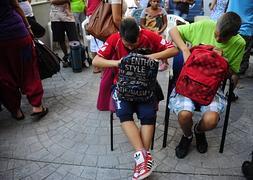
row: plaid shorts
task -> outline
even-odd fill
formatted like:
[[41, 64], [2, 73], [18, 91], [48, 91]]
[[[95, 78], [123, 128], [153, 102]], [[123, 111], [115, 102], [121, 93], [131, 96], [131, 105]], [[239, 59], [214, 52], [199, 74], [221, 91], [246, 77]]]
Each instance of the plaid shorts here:
[[[195, 110], [195, 103], [189, 98], [184, 96], [177, 93], [176, 94], [175, 88], [174, 88], [170, 96], [169, 105], [168, 104], [169, 109], [178, 115], [180, 111], [184, 110], [192, 112]], [[200, 106], [200, 109], [202, 116], [205, 112], [210, 111], [220, 113], [224, 112], [226, 104], [227, 104], [227, 100], [223, 92], [219, 89], [216, 94], [212, 102], [207, 106]]]

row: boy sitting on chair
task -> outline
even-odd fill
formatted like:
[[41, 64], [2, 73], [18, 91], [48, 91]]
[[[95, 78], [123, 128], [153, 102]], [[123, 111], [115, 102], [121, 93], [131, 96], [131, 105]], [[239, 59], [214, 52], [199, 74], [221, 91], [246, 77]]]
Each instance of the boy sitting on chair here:
[[[122, 128], [135, 150], [134, 157], [136, 163], [135, 164], [133, 179], [142, 179], [150, 175], [154, 168], [153, 159], [149, 152], [154, 130], [154, 126], [156, 118], [157, 103], [153, 101], [149, 101], [145, 103], [140, 103], [132, 101], [128, 101], [118, 98], [117, 90], [112, 92], [113, 99], [115, 106], [116, 114], [120, 119]], [[100, 67], [107, 67], [118, 68], [122, 58], [126, 56], [131, 52], [139, 48], [147, 48], [151, 50], [152, 54], [146, 55], [152, 59], [166, 59], [177, 54], [178, 51], [171, 42], [167, 42], [155, 33], [148, 30], [140, 29], [134, 18], [126, 18], [121, 21], [119, 32], [112, 35], [108, 38], [97, 54], [93, 61], [93, 65]], [[133, 113], [136, 112], [141, 122], [141, 128], [139, 129], [136, 125], [133, 119]], [[114, 74], [114, 83], [116, 84], [118, 77], [118, 73]]]
[[[227, 59], [234, 83], [236, 84], [238, 79], [236, 75], [239, 71], [240, 65], [244, 51], [245, 43], [242, 37], [238, 34], [241, 24], [241, 20], [240, 16], [232, 12], [227, 12], [218, 19], [217, 23], [211, 20], [205, 20], [187, 25], [183, 25], [170, 29], [170, 35], [172, 39], [178, 47], [183, 53], [184, 62], [186, 62], [191, 53], [184, 41], [190, 42], [194, 46], [201, 44], [210, 45], [217, 47], [223, 51], [223, 56]], [[175, 150], [177, 158], [184, 158], [187, 154], [193, 138], [192, 128], [193, 124], [192, 118], [195, 107], [195, 103], [190, 99], [177, 93], [172, 94], [170, 98], [169, 108], [176, 113], [178, 117], [178, 121], [183, 132], [183, 136]], [[225, 105], [224, 101], [225, 97], [218, 97], [217, 93], [210, 105], [205, 106], [201, 106], [202, 118], [194, 127], [194, 132], [196, 139], [196, 144], [197, 150], [201, 153], [207, 152], [208, 145], [205, 134], [205, 131], [211, 130], [215, 128], [219, 120], [219, 116]]]

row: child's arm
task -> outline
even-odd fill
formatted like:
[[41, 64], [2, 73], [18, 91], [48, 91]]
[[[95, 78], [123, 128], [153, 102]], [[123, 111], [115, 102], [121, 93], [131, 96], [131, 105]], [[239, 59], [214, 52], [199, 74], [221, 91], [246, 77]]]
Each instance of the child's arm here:
[[171, 47], [173, 48], [168, 48], [165, 50], [155, 53], [148, 55], [147, 56], [152, 59], [157, 59], [161, 60], [169, 58], [174, 56], [177, 55], [178, 51], [179, 50], [175, 47]]
[[93, 60], [92, 63], [95, 67], [99, 67], [103, 68], [110, 67], [118, 67], [120, 62], [121, 62], [121, 58], [120, 60], [109, 60], [102, 57], [98, 55], [96, 55]]
[[209, 5], [210, 10], [214, 10], [213, 9], [217, 2], [217, 0], [212, 0], [212, 1]]
[[140, 16], [140, 24], [141, 28], [145, 29], [149, 29], [144, 25], [146, 24], [146, 20], [145, 13], [147, 8], [143, 9], [143, 10]]
[[162, 18], [163, 22], [163, 27], [162, 25], [161, 29], [159, 29], [158, 33], [161, 34], [162, 34], [167, 27], [167, 17], [166, 12], [163, 8], [162, 10], [163, 14], [163, 20]]
[[186, 62], [191, 53], [185, 42], [183, 40], [177, 28], [178, 27], [173, 27], [169, 32], [170, 36], [172, 39], [172, 40], [182, 52], [183, 53], [184, 61], [185, 62]]

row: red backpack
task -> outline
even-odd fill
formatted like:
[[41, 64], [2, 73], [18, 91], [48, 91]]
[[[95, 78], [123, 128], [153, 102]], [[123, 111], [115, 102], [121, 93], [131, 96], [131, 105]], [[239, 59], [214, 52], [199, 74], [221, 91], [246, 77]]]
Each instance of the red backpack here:
[[212, 50], [215, 47], [208, 45], [199, 45], [191, 48], [191, 54], [182, 69], [176, 84], [176, 92], [180, 94], [189, 98], [195, 102], [201, 105], [209, 105], [212, 101], [222, 81], [227, 77], [228, 69], [228, 62], [222, 57]]

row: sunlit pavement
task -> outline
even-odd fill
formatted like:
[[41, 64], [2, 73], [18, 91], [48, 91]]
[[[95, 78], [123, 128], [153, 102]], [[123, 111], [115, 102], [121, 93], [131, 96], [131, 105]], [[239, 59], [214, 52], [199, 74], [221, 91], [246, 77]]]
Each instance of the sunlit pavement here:
[[[22, 109], [26, 116], [25, 120], [19, 122], [11, 118], [10, 114], [4, 109], [0, 114], [0, 179], [6, 180], [11, 179], [24, 179], [28, 180], [33, 179], [64, 179], [68, 180], [79, 179], [131, 179], [134, 162], [132, 156], [134, 152], [121, 130], [119, 120], [115, 118], [114, 125], [114, 151], [110, 151], [109, 112], [101, 112], [96, 109], [96, 101], [100, 79], [100, 74], [93, 74], [91, 68], [84, 68], [81, 73], [73, 73], [71, 68], [62, 68], [61, 72], [49, 79], [43, 81], [44, 89], [45, 93], [44, 98], [44, 103], [49, 109], [49, 114], [38, 122], [30, 116], [31, 108], [24, 96], [22, 102]], [[182, 134], [175, 115], [171, 115], [169, 126], [168, 139], [166, 148], [162, 148], [163, 130], [164, 127], [165, 101], [161, 101], [157, 119], [154, 150], [152, 152], [157, 164], [155, 171], [148, 179], [152, 180], [199, 179], [229, 179], [244, 179], [241, 172], [241, 165], [243, 161], [251, 159], [250, 153], [253, 149], [253, 117], [252, 113], [253, 105], [253, 79], [247, 77], [240, 80], [239, 88], [236, 91], [239, 96], [238, 100], [232, 104], [229, 124], [226, 139], [224, 153], [219, 154], [219, 148], [222, 130], [222, 125], [206, 134], [209, 145], [208, 152], [204, 154], [198, 153], [195, 147], [195, 139], [193, 142], [189, 154], [183, 159], [176, 159], [174, 150], [180, 139]], [[166, 95], [168, 79], [168, 72], [160, 72], [158, 78]], [[195, 116], [195, 122], [199, 117]]]

